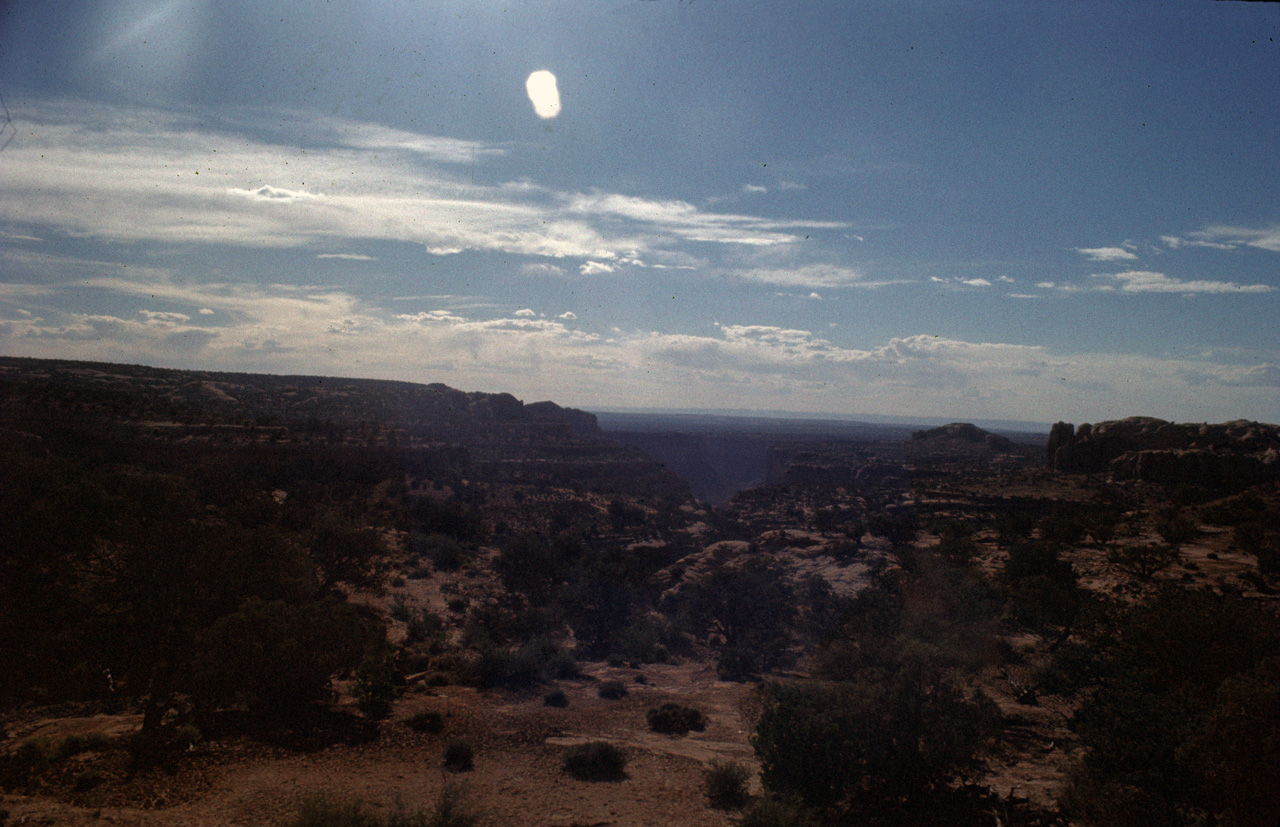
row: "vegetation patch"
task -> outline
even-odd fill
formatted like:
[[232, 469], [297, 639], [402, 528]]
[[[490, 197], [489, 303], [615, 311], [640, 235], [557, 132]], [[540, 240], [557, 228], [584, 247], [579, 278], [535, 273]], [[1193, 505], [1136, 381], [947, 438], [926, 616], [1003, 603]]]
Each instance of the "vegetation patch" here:
[[724, 810], [739, 810], [749, 802], [748, 783], [751, 774], [746, 767], [736, 762], [716, 760], [712, 761], [704, 771], [704, 781], [707, 798], [711, 807]]
[[580, 781], [621, 781], [626, 777], [625, 770], [627, 759], [623, 751], [614, 744], [604, 741], [593, 741], [568, 747], [563, 758], [563, 770]]
[[596, 692], [600, 698], [608, 700], [618, 700], [628, 695], [627, 687], [621, 681], [615, 680], [609, 680], [600, 684]]
[[414, 715], [405, 721], [406, 725], [417, 732], [425, 734], [441, 734], [445, 728], [445, 722], [444, 717], [441, 713], [433, 711], [426, 711]]
[[446, 745], [442, 757], [442, 765], [446, 770], [457, 773], [469, 771], [474, 767], [474, 751], [470, 744], [463, 740], [452, 740]]
[[480, 815], [468, 803], [460, 787], [447, 783], [429, 810], [407, 810], [398, 808], [384, 816], [360, 801], [337, 801], [327, 797], [317, 797], [304, 802], [289, 827], [473, 827], [479, 823]]
[[650, 730], [661, 734], [684, 735], [691, 731], [704, 731], [707, 724], [706, 718], [700, 710], [672, 702], [668, 702], [646, 711], [646, 717]]

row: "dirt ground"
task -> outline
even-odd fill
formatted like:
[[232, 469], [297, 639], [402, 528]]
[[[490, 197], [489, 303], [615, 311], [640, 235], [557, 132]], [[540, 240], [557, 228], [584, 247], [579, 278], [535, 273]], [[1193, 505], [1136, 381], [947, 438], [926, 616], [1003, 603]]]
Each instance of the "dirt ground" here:
[[[68, 759], [70, 773], [78, 766], [103, 766], [108, 781], [86, 792], [53, 789], [3, 797], [10, 824], [119, 825], [272, 825], [288, 823], [303, 800], [321, 795], [338, 800], [358, 799], [381, 808], [429, 808], [446, 782], [460, 784], [470, 805], [483, 814], [482, 824], [564, 827], [575, 825], [704, 825], [718, 827], [732, 823], [728, 814], [707, 807], [701, 769], [713, 758], [737, 761], [757, 770], [748, 740], [752, 686], [718, 682], [710, 665], [689, 663], [644, 667], [645, 686], [634, 682], [637, 670], [592, 666], [583, 678], [558, 682], [570, 700], [567, 709], [545, 707], [540, 693], [519, 697], [448, 686], [406, 695], [380, 729], [378, 740], [357, 746], [332, 746], [313, 753], [290, 753], [243, 739], [222, 740], [199, 747], [180, 760], [172, 773], [157, 771], [125, 782], [119, 761], [88, 753]], [[568, 745], [599, 738], [621, 746], [628, 759], [625, 779], [617, 782], [579, 782], [561, 770], [562, 755]], [[99, 716], [9, 723], [10, 745], [34, 736], [56, 741], [68, 735], [101, 732], [119, 737], [138, 729], [138, 716]], [[677, 737], [649, 732], [644, 712], [668, 699], [702, 710], [709, 722], [705, 731]], [[475, 769], [454, 775], [441, 769], [443, 745], [461, 737], [475, 747]], [[428, 710], [445, 715], [445, 731], [437, 735], [418, 734], [403, 723], [403, 719]], [[616, 702], [597, 697], [598, 680], [625, 680], [629, 694]]]

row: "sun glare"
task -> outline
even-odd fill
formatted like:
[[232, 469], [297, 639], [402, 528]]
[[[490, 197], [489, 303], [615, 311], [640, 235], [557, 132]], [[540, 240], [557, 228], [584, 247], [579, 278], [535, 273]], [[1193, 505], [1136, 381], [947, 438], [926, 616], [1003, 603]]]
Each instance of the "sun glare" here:
[[560, 98], [555, 77], [549, 70], [538, 70], [530, 74], [526, 82], [527, 93], [534, 107], [536, 113], [540, 118], [547, 119], [555, 118], [561, 110]]

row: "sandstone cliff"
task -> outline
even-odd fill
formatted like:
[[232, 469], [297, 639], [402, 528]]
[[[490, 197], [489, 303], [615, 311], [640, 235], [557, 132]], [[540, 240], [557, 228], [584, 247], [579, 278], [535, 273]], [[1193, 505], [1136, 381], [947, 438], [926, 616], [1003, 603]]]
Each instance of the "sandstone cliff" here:
[[1131, 417], [1127, 419], [1075, 426], [1060, 421], [1052, 427], [1046, 449], [1046, 465], [1054, 471], [1084, 473], [1109, 473], [1115, 480], [1136, 479], [1155, 482], [1217, 485], [1234, 481], [1253, 481], [1280, 477], [1280, 426], [1243, 420], [1217, 424], [1173, 423], [1150, 417]]

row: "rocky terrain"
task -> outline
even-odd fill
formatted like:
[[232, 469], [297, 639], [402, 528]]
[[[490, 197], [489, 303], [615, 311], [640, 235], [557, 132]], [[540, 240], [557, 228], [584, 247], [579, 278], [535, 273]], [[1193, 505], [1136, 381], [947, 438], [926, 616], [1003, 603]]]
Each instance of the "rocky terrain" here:
[[1180, 484], [1203, 482], [1222, 484], [1239, 480], [1251, 482], [1280, 477], [1280, 426], [1241, 420], [1218, 424], [1178, 424], [1148, 417], [1132, 417], [1121, 420], [1082, 425], [1075, 429], [1070, 423], [1059, 422], [1051, 429], [1047, 450], [1047, 461], [1050, 468], [1061, 471], [1111, 474], [1113, 478]]
[[[601, 431], [589, 413], [436, 385], [168, 371], [140, 367], [0, 359], [0, 452], [10, 476], [0, 495], [0, 654], [8, 668], [0, 692], [0, 823], [165, 825], [396, 823], [569, 825], [888, 824], [1274, 824], [1280, 815], [1279, 698], [1280, 491], [1272, 474], [1278, 427], [1244, 422], [1199, 427], [1142, 419], [1055, 429], [1050, 436], [992, 434], [960, 422], [898, 440], [755, 431], [768, 479], [715, 505], [696, 499], [670, 467]], [[573, 769], [572, 756], [599, 741], [615, 751], [621, 766], [594, 775]], [[647, 438], [656, 454], [680, 440]]]

